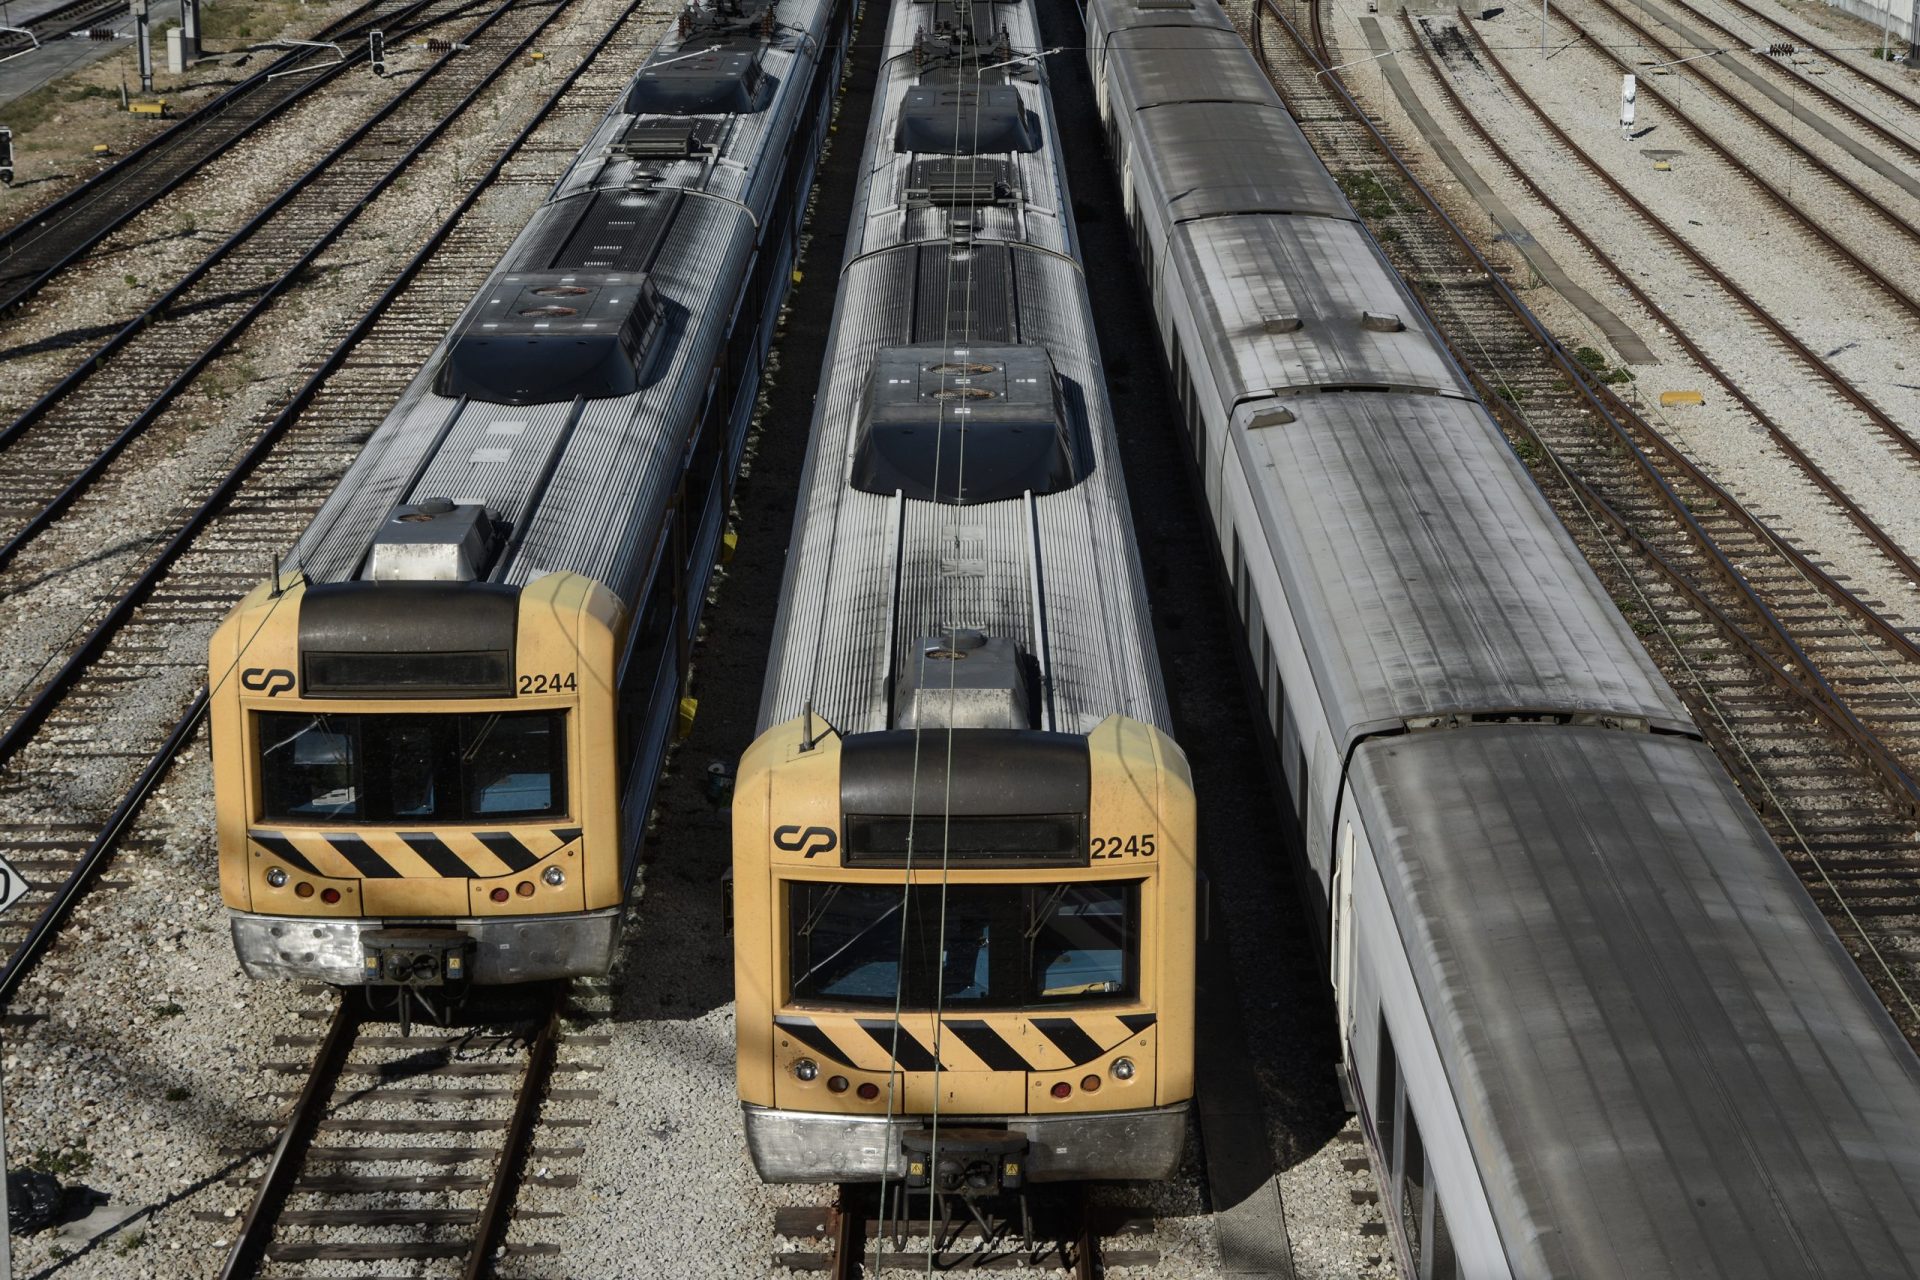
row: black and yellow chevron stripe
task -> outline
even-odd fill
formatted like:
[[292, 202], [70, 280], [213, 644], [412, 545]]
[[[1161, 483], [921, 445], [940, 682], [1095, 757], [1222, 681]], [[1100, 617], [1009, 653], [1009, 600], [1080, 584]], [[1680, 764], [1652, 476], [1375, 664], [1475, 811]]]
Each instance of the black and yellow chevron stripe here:
[[1053, 1017], [1026, 1016], [1013, 1023], [1003, 1019], [998, 1026], [984, 1019], [941, 1018], [938, 1057], [934, 1054], [933, 1019], [928, 1015], [900, 1019], [849, 1015], [777, 1016], [776, 1030], [834, 1063], [863, 1071], [887, 1071], [892, 1063], [905, 1071], [1058, 1071], [1096, 1060], [1156, 1023], [1156, 1014], [1141, 1013], [1120, 1015], [1087, 1014]]
[[528, 869], [581, 837], [580, 828], [479, 832], [303, 832], [249, 831], [250, 841], [297, 871], [328, 878], [397, 879], [404, 878], [490, 878], [515, 874]]

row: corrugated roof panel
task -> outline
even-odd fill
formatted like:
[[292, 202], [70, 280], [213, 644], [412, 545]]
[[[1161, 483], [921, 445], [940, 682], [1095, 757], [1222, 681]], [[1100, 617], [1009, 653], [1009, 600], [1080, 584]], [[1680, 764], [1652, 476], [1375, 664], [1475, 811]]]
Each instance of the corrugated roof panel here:
[[1302, 637], [1339, 753], [1358, 735], [1398, 726], [1409, 717], [1484, 710], [1528, 709], [1642, 716], [1668, 727], [1691, 728], [1687, 711], [1658, 672], [1511, 451], [1474, 403], [1433, 396], [1348, 394], [1271, 400], [1298, 416], [1293, 423], [1233, 431], [1233, 442], [1253, 489], [1260, 524]]
[[1362, 817], [1478, 1167], [1502, 1173], [1485, 1185], [1516, 1274], [1635, 1280], [1654, 1275], [1726, 1277], [1911, 1276], [1920, 1253], [1920, 1064], [1710, 751], [1690, 740], [1590, 729], [1487, 726], [1375, 741], [1357, 753], [1352, 778]]
[[1471, 394], [1428, 326], [1422, 309], [1398, 276], [1384, 267], [1370, 238], [1360, 225], [1335, 219], [1244, 215], [1175, 226], [1169, 241], [1171, 258], [1201, 315], [1203, 331], [1219, 334], [1225, 345], [1204, 352], [1228, 403], [1250, 394], [1277, 389], [1345, 385], [1378, 386]]
[[1147, 174], [1154, 199], [1175, 221], [1247, 213], [1313, 214], [1352, 220], [1357, 216], [1289, 114], [1279, 104], [1209, 103], [1173, 104], [1149, 108], [1136, 114], [1143, 141], [1132, 162]]

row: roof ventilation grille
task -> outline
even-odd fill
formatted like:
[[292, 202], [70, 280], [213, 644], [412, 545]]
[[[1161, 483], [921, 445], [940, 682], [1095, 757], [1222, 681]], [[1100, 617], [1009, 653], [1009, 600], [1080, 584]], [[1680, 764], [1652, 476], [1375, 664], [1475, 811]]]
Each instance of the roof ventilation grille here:
[[1362, 311], [1361, 327], [1368, 331], [1388, 333], [1403, 331], [1406, 327], [1399, 314], [1370, 311]]
[[635, 159], [684, 159], [705, 148], [701, 145], [694, 124], [675, 120], [648, 119], [636, 122], [626, 130], [617, 145], [618, 150], [628, 157]]
[[924, 639], [914, 646], [909, 660], [896, 679], [894, 728], [1032, 728], [1030, 685], [1021, 652], [1013, 641], [962, 627], [944, 635]]
[[908, 201], [942, 207], [980, 207], [998, 205], [1010, 199], [1010, 165], [1006, 161], [995, 159], [971, 159], [964, 161], [943, 159], [916, 159], [911, 166], [906, 193]]
[[1281, 314], [1266, 317], [1262, 323], [1263, 332], [1270, 335], [1279, 335], [1300, 331], [1303, 327], [1303, 322], [1300, 316], [1293, 314]]
[[369, 577], [378, 582], [413, 581], [471, 582], [478, 579], [488, 563], [495, 540], [494, 526], [482, 504], [457, 504], [445, 498], [431, 498], [416, 504], [397, 505], [375, 535]]

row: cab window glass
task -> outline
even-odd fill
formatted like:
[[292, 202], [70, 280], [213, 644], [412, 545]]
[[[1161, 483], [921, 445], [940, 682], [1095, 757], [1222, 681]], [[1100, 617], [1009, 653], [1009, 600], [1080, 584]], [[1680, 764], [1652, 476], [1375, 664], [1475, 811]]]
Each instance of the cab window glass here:
[[565, 711], [447, 714], [350, 714], [256, 713], [263, 818], [270, 821], [423, 823], [428, 821], [459, 822], [554, 816], [567, 812]]
[[949, 886], [943, 895], [940, 886], [851, 885], [808, 881], [789, 886], [790, 990], [793, 1001], [892, 1006], [897, 998], [912, 1007], [1015, 1008], [1133, 998], [1138, 994], [1138, 882]]

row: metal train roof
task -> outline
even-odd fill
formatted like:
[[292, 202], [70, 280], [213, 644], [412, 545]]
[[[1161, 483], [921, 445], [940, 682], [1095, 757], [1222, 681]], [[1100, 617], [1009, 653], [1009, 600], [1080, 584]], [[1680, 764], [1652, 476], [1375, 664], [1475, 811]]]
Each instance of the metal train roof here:
[[[556, 284], [573, 271], [583, 285], [644, 278], [661, 313], [633, 394], [513, 405], [447, 398], [433, 389], [452, 340], [443, 344], [351, 466], [287, 560], [321, 583], [353, 577], [378, 526], [396, 503], [429, 498], [481, 503], [514, 526], [510, 556], [492, 570], [493, 580], [518, 584], [557, 570], [595, 577], [632, 604], [647, 575], [661, 519], [691, 426], [699, 419], [733, 295], [753, 250], [755, 216], [765, 217], [782, 177], [778, 150], [804, 106], [810, 71], [830, 10], [824, 0], [779, 0], [779, 33], [759, 52], [769, 97], [753, 114], [700, 119], [704, 150], [678, 158], [635, 156], [622, 146], [636, 124], [687, 117], [633, 117], [617, 99], [547, 202], [542, 204], [453, 333], [484, 320], [486, 305], [517, 270]], [[671, 34], [660, 49], [668, 57], [682, 42]]]
[[1274, 99], [1272, 86], [1250, 59], [1224, 59], [1219, 54], [1245, 48], [1240, 35], [1230, 27], [1162, 25], [1129, 28], [1113, 33], [1108, 43], [1110, 74], [1124, 89], [1126, 99], [1135, 110], [1194, 100], [1203, 95], [1208, 101], [1270, 104]]
[[1426, 716], [1519, 709], [1568, 714], [1592, 712], [1643, 718], [1656, 727], [1692, 731], [1686, 709], [1654, 667], [1547, 504], [1476, 403], [1439, 396], [1353, 393], [1282, 398], [1261, 405], [1292, 413], [1297, 420], [1234, 431], [1234, 444], [1317, 680], [1319, 694], [1341, 754], [1355, 738]]
[[1352, 779], [1383, 883], [1514, 1274], [1632, 1280], [1651, 1277], [1911, 1276], [1920, 1253], [1920, 1064], [1710, 751], [1689, 740], [1601, 730], [1485, 726], [1372, 741], [1357, 756]]
[[1203, 333], [1214, 336], [1188, 359], [1207, 359], [1226, 403], [1266, 391], [1313, 387], [1368, 387], [1470, 394], [1455, 365], [1429, 329], [1423, 309], [1396, 274], [1382, 269], [1368, 233], [1356, 223], [1319, 217], [1221, 217], [1177, 225], [1168, 239], [1168, 255], [1179, 263]]
[[1137, 115], [1143, 141], [1131, 160], [1145, 172], [1155, 201], [1175, 221], [1249, 213], [1303, 214], [1356, 219], [1348, 201], [1306, 141], [1297, 124], [1275, 99], [1269, 104], [1196, 100], [1150, 107]]
[[[1050, 691], [1041, 727], [1084, 734], [1115, 712], [1166, 728], [1168, 718], [1091, 319], [1075, 250], [1060, 152], [1041, 71], [1030, 62], [1009, 67], [1009, 80], [1040, 128], [1038, 151], [938, 159], [994, 168], [1014, 188], [1003, 201], [941, 204], [914, 197], [929, 157], [895, 150], [899, 113], [919, 75], [911, 51], [929, 8], [912, 0], [894, 0], [849, 244], [801, 490], [761, 717], [762, 727], [799, 715], [806, 703], [847, 733], [888, 728], [891, 679], [915, 643], [958, 626], [1013, 640], [1037, 661]], [[866, 493], [848, 484], [870, 378], [881, 350], [939, 343], [965, 362], [976, 344], [1038, 344], [1060, 378], [1061, 403], [1086, 458], [1078, 482], [1055, 492], [961, 506]], [[1015, 56], [1040, 48], [1030, 4], [1014, 2], [987, 10]]]

